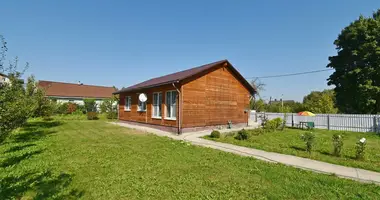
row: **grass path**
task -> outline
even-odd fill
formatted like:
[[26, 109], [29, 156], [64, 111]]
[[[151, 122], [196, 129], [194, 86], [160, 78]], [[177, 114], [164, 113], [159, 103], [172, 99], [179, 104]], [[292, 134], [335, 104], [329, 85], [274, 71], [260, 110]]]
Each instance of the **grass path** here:
[[343, 199], [376, 199], [380, 194], [380, 187], [373, 184], [364, 184], [327, 175], [313, 173], [278, 164], [272, 164], [246, 157], [242, 157], [220, 151], [194, 146], [178, 141], [143, 133], [98, 121], [59, 121], [44, 122], [39, 120], [30, 122], [26, 128], [13, 135], [7, 143], [0, 146], [0, 186], [0, 199], [18, 198], [35, 199], [173, 199]]

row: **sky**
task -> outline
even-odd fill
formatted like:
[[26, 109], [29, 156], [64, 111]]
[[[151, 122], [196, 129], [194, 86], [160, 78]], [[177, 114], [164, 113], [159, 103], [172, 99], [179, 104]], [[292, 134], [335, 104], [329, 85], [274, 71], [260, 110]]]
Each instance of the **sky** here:
[[[76, 83], [80, 81], [85, 84], [126, 87], [148, 79], [224, 59], [228, 59], [244, 77], [256, 77], [326, 69], [328, 57], [337, 54], [333, 43], [342, 29], [361, 15], [369, 16], [380, 7], [380, 0], [330, 0], [308, 1], [294, 0], [286, 1], [230, 0], [154, 1], [76, 0], [54, 1], [36, 1], [2, 1], [0, 15], [0, 35], [4, 36], [8, 44], [8, 61], [18, 56], [20, 68], [28, 61], [30, 65], [24, 76], [34, 75], [36, 79]], [[301, 101], [311, 91], [327, 89], [327, 79], [332, 71], [305, 75], [276, 78], [260, 79], [266, 86], [261, 95], [263, 99], [278, 98]]]

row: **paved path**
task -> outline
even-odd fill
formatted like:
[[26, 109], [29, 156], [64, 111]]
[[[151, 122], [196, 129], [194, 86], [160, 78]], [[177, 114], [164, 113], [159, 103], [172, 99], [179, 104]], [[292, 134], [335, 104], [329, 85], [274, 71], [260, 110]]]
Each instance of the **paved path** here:
[[[185, 133], [180, 135], [176, 135], [168, 132], [146, 127], [138, 126], [117, 122], [110, 122], [113, 124], [149, 132], [161, 136], [166, 136], [176, 140], [182, 140], [187, 141], [195, 145], [216, 149], [244, 156], [252, 157], [269, 162], [280, 163], [298, 168], [309, 170], [320, 173], [330, 174], [334, 174], [340, 177], [356, 180], [363, 182], [372, 182], [380, 185], [380, 173], [361, 169], [332, 164], [328, 163], [295, 156], [263, 151], [264, 150], [259, 150], [230, 144], [217, 142], [200, 138], [201, 137], [210, 134], [211, 131], [205, 131], [189, 133]], [[235, 131], [230, 129], [228, 130], [222, 130], [221, 132]]]

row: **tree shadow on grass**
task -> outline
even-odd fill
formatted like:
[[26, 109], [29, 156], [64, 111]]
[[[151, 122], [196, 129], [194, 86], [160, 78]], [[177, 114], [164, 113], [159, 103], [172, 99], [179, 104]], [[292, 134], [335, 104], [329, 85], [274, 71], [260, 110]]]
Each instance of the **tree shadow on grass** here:
[[31, 143], [27, 144], [24, 144], [13, 146], [7, 150], [3, 152], [6, 153], [11, 153], [13, 152], [22, 150], [29, 147], [36, 146], [36, 144]]
[[321, 153], [321, 154], [330, 156], [334, 156], [331, 152], [323, 150], [317, 150], [317, 152]]
[[306, 151], [306, 148], [293, 145], [289, 147], [291, 148], [298, 151]]
[[42, 150], [36, 150], [34, 151], [26, 152], [23, 154], [15, 156], [10, 157], [6, 159], [0, 163], [0, 167], [4, 167], [3, 168], [14, 165], [19, 163], [23, 160], [27, 159], [32, 156], [35, 155], [42, 153]]
[[27, 130], [29, 129], [44, 128], [46, 129], [47, 128], [51, 128], [62, 125], [63, 123], [60, 121], [36, 121], [32, 122], [28, 122], [25, 126], [22, 127]]
[[47, 136], [56, 132], [57, 131], [50, 130], [48, 129], [58, 126], [62, 125], [62, 122], [58, 121], [39, 121], [35, 122], [30, 122], [25, 125], [20, 132], [12, 136], [13, 141], [11, 142], [15, 143], [24, 142], [29, 142], [39, 140]]
[[29, 142], [31, 142], [39, 140], [49, 135], [56, 133], [56, 131], [46, 130], [24, 130], [26, 131], [17, 134], [12, 137], [14, 143]]
[[41, 172], [26, 173], [22, 175], [18, 176], [14, 176], [2, 177], [0, 180], [0, 199], [48, 199], [52, 198], [57, 199], [77, 199], [83, 196], [84, 192], [74, 189], [69, 188], [72, 181], [72, 176], [66, 173], [62, 173], [58, 175], [52, 174], [51, 171], [47, 171]]

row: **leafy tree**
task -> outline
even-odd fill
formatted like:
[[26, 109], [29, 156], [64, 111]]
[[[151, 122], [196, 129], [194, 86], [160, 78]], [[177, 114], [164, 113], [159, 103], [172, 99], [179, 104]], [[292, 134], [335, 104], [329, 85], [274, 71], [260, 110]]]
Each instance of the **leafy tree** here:
[[335, 106], [335, 96], [334, 91], [330, 90], [325, 90], [321, 92], [319, 91], [314, 91], [312, 92], [308, 95], [304, 97], [303, 102], [305, 110], [310, 111], [314, 113], [337, 113], [338, 109]]
[[[39, 91], [36, 85], [35, 81], [33, 77], [29, 77], [25, 89], [22, 81], [19, 80], [23, 72], [17, 71], [18, 63], [17, 58], [7, 66], [3, 63], [6, 59], [7, 46], [4, 39], [0, 34], [0, 39], [2, 43], [0, 54], [0, 72], [4, 73], [8, 73], [9, 83], [0, 84], [0, 142], [4, 141], [5, 138], [15, 129], [21, 126], [26, 123], [27, 119], [33, 115], [35, 111], [37, 106], [35, 98], [36, 98], [36, 93]], [[26, 65], [25, 70], [28, 65]]]
[[266, 84], [262, 82], [257, 78], [256, 79], [251, 81], [251, 84], [254, 89], [255, 87], [256, 92], [250, 102], [250, 108], [254, 110], [260, 111], [264, 111], [265, 109], [265, 103], [263, 99], [261, 99], [261, 92], [265, 90], [265, 86]]
[[328, 79], [328, 85], [335, 85], [336, 99], [339, 110], [345, 113], [371, 113], [375, 114], [380, 112], [380, 9], [374, 13], [372, 17], [367, 17], [361, 16], [356, 20], [342, 30], [338, 37], [334, 42], [337, 50], [337, 55], [329, 57], [330, 63], [326, 66], [336, 70]]
[[252, 107], [250, 108], [259, 112], [265, 111], [266, 105], [263, 99], [257, 99], [259, 100], [253, 99], [252, 99], [250, 103], [252, 105], [249, 107]]

